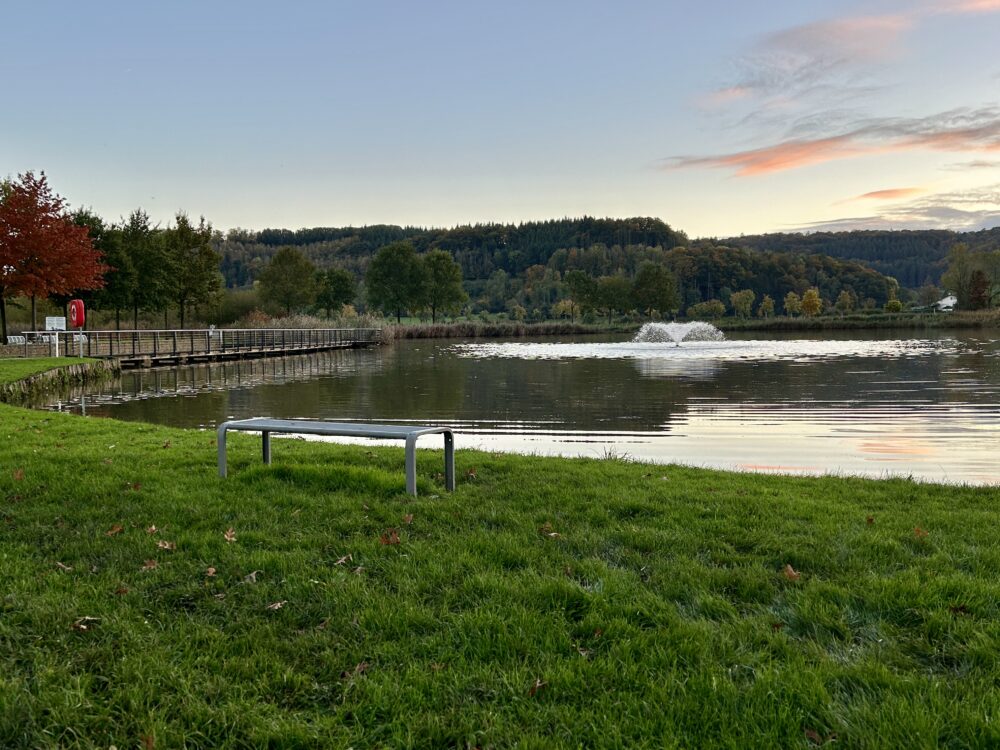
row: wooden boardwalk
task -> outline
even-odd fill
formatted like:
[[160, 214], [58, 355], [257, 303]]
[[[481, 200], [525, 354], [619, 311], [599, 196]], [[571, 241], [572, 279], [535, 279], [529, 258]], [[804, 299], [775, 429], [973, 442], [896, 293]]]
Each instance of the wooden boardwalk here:
[[359, 328], [355, 329], [218, 329], [90, 331], [28, 334], [31, 339], [27, 345], [37, 352], [40, 344], [48, 347], [52, 356], [55, 352], [57, 335], [59, 356], [77, 356], [118, 359], [124, 368], [179, 364], [191, 361], [208, 361], [255, 358], [370, 346], [381, 343], [381, 329]]

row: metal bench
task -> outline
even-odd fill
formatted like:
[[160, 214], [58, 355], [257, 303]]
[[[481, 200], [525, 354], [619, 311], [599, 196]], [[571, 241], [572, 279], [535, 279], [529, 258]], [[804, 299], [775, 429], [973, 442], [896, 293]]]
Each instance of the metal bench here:
[[444, 434], [446, 488], [450, 491], [455, 489], [454, 440], [452, 429], [445, 427], [353, 423], [256, 418], [244, 420], [227, 421], [218, 426], [217, 433], [219, 477], [227, 477], [226, 432], [232, 430], [258, 432], [262, 433], [262, 445], [263, 463], [271, 464], [271, 433], [292, 434], [307, 434], [405, 440], [405, 468], [407, 492], [416, 496], [416, 442], [419, 437], [430, 434]]

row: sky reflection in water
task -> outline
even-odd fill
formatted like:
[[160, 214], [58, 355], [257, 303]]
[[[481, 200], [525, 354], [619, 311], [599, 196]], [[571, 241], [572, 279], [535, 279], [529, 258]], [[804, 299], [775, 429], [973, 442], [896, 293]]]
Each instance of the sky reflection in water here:
[[[553, 455], [624, 456], [639, 460], [769, 472], [898, 475], [933, 480], [1000, 485], [1000, 341], [979, 335], [949, 335], [934, 339], [845, 338], [686, 342], [680, 346], [585, 340], [505, 342], [404, 341], [378, 349], [127, 373], [120, 382], [91, 391], [86, 397], [87, 414], [184, 426], [212, 427], [227, 418], [261, 416], [451, 424], [458, 429], [458, 446]], [[71, 393], [47, 408], [81, 410], [81, 393]]]

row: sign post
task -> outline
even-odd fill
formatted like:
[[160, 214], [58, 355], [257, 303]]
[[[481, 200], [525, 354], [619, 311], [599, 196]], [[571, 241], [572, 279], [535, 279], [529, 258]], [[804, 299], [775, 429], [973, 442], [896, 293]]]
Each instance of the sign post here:
[[54, 356], [59, 358], [59, 331], [66, 331], [66, 317], [58, 317], [48, 316], [45, 320], [45, 330], [52, 333], [55, 343], [55, 349]]
[[[83, 300], [79, 299], [74, 299], [69, 302], [69, 317], [70, 325], [77, 330], [81, 329], [85, 322], [85, 308]], [[83, 335], [78, 333], [76, 336], [78, 340], [78, 349], [79, 357], [82, 358], [83, 354]]]

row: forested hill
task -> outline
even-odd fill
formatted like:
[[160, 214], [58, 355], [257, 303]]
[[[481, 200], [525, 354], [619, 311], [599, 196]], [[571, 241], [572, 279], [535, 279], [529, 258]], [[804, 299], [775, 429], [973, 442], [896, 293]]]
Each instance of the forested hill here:
[[855, 231], [845, 232], [821, 232], [806, 234], [786, 233], [742, 236], [718, 240], [722, 244], [759, 250], [827, 255], [838, 258], [859, 261], [886, 275], [894, 277], [903, 287], [916, 288], [926, 283], [939, 284], [941, 276], [947, 266], [946, 257], [950, 248], [957, 243], [967, 243], [971, 249], [984, 249], [1000, 247], [1000, 226], [992, 229], [966, 233], [943, 230]]
[[557, 250], [583, 249], [599, 246], [608, 248], [634, 245], [667, 249], [687, 244], [687, 237], [656, 218], [604, 219], [585, 217], [513, 225], [481, 224], [445, 229], [431, 229], [385, 225], [337, 228], [317, 228], [297, 230], [267, 229], [257, 232], [234, 230], [216, 248], [223, 256], [222, 269], [228, 287], [243, 286], [252, 282], [280, 246], [298, 246], [314, 262], [321, 266], [340, 265], [362, 276], [368, 261], [380, 247], [398, 240], [408, 240], [421, 252], [433, 248], [448, 250], [460, 265], [465, 279], [485, 279], [498, 269], [516, 277], [534, 265], [546, 265]]

